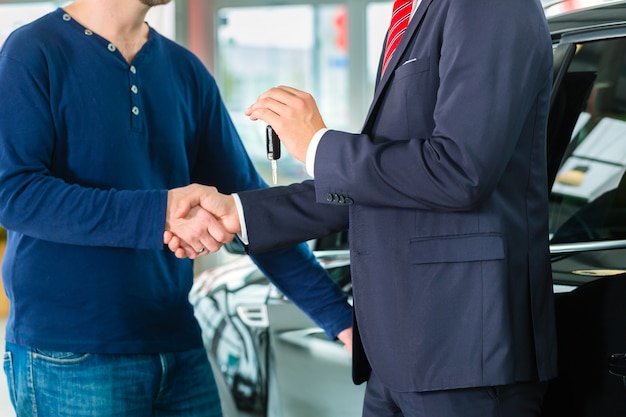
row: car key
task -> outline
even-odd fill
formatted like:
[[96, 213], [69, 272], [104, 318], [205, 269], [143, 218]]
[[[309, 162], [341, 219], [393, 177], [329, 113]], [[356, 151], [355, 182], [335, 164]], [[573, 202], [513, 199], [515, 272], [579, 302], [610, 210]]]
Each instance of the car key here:
[[272, 176], [273, 184], [276, 185], [277, 183], [277, 161], [281, 155], [281, 147], [280, 140], [278, 136], [271, 126], [268, 125], [266, 128], [266, 140], [267, 158], [271, 161], [272, 169]]

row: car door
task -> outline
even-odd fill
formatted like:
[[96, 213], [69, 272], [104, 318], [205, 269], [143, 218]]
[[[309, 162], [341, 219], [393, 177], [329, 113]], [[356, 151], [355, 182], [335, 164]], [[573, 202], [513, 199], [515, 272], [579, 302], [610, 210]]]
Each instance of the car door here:
[[609, 374], [608, 365], [610, 354], [626, 351], [626, 213], [626, 24], [611, 24], [557, 35], [554, 49], [555, 59], [554, 86], [548, 132], [548, 174], [552, 185], [550, 197], [550, 231], [553, 277], [555, 292], [559, 354], [559, 377], [550, 382], [542, 416], [618, 417], [626, 415], [626, 394], [622, 379]]

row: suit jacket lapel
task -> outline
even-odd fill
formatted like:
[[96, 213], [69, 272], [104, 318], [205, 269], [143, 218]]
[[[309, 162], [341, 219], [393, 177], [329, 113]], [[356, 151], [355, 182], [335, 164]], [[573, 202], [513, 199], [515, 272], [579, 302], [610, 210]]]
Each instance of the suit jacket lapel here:
[[[388, 65], [386, 72], [383, 76], [377, 83], [373, 100], [371, 105], [362, 130], [365, 132], [369, 124], [371, 117], [378, 105], [379, 100], [390, 78], [390, 76], [407, 47], [411, 44], [411, 40], [417, 31], [417, 29], [423, 19], [426, 11], [430, 4], [434, 0], [422, 0], [419, 6], [411, 20], [404, 35]], [[380, 78], [380, 73], [381, 67], [379, 64], [379, 74], [376, 76]]]

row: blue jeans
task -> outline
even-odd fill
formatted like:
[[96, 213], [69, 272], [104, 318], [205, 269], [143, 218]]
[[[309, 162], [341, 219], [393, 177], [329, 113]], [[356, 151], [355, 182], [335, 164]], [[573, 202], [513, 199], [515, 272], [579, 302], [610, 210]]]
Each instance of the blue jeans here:
[[222, 417], [219, 396], [213, 374], [204, 349], [175, 353], [131, 355], [108, 355], [45, 351], [7, 343], [4, 364], [11, 400], [18, 417], [210, 417]]

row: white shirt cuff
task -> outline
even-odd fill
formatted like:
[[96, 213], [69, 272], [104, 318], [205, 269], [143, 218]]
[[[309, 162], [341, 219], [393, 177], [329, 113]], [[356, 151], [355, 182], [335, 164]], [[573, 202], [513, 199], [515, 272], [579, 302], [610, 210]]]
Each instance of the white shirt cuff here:
[[233, 196], [238, 213], [239, 217], [241, 231], [238, 234], [238, 236], [244, 245], [248, 245], [249, 243], [247, 232], [243, 207], [240, 199], [237, 193], [233, 193], [232, 196]]
[[314, 179], [314, 174], [315, 158], [318, 146], [320, 141], [323, 136], [329, 129], [323, 128], [317, 131], [311, 140], [307, 149], [306, 160], [306, 169], [308, 174]]

